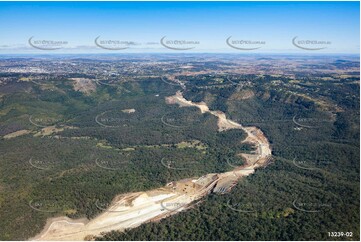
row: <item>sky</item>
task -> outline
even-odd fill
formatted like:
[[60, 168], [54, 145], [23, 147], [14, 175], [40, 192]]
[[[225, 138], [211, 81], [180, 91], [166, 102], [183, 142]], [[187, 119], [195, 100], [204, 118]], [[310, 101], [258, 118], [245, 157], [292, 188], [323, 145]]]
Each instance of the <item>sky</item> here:
[[213, 53], [342, 53], [358, 54], [360, 50], [360, 2], [355, 2], [0, 2], [0, 54], [15, 53], [150, 53], [208, 52]]

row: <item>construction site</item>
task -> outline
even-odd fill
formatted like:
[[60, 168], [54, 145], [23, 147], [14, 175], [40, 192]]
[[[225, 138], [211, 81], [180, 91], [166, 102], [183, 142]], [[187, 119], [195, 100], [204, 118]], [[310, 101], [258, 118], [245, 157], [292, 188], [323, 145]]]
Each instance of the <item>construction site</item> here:
[[198, 178], [190, 178], [171, 182], [160, 188], [153, 190], [119, 195], [114, 198], [111, 204], [105, 211], [95, 218], [91, 220], [82, 219], [76, 221], [66, 217], [61, 217], [49, 219], [42, 232], [30, 240], [91, 240], [105, 232], [109, 232], [113, 230], [123, 231], [126, 229], [133, 228], [147, 222], [153, 222], [190, 208], [194, 203], [211, 192], [223, 194], [230, 191], [232, 187], [236, 185], [238, 180], [255, 172], [257, 168], [266, 166], [270, 162], [271, 154], [271, 148], [267, 139], [261, 130], [256, 127], [244, 127], [240, 124], [226, 118], [225, 113], [218, 111], [211, 111], [205, 103], [194, 103], [185, 99], [180, 91], [176, 95], [166, 98], [167, 104], [177, 104], [181, 107], [194, 106], [199, 108], [203, 114], [207, 112], [218, 118], [218, 131], [221, 132], [230, 129], [241, 129], [247, 134], [247, 138], [243, 142], [252, 144], [257, 149], [249, 154], [239, 154], [246, 162], [244, 166], [236, 167], [231, 171], [220, 173], [210, 173]]

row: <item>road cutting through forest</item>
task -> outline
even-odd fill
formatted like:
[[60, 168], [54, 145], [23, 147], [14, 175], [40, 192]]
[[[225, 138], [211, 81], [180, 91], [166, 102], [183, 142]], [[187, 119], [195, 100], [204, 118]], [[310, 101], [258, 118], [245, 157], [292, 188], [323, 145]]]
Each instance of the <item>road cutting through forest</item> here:
[[247, 133], [247, 137], [243, 142], [252, 143], [257, 149], [251, 154], [240, 154], [246, 159], [246, 164], [242, 166], [236, 167], [231, 171], [222, 173], [210, 173], [196, 179], [185, 179], [168, 183], [163, 187], [149, 191], [141, 192], [129, 193], [116, 196], [109, 207], [104, 210], [100, 215], [90, 220], [82, 219], [75, 220], [67, 217], [60, 217], [49, 219], [41, 233], [29, 240], [90, 240], [99, 235], [114, 230], [124, 231], [126, 229], [133, 228], [147, 222], [156, 221], [191, 207], [194, 202], [212, 192], [221, 193], [228, 192], [236, 183], [239, 178], [250, 175], [258, 168], [267, 165], [271, 156], [271, 148], [267, 139], [261, 130], [256, 127], [245, 127], [238, 123], [228, 119], [223, 112], [210, 110], [205, 102], [198, 103], [194, 103], [184, 98], [182, 92], [178, 91], [175, 95], [166, 98], [166, 103], [179, 105], [181, 107], [198, 107], [202, 113], [210, 113], [218, 118], [217, 124], [219, 132], [231, 129], [240, 129]]

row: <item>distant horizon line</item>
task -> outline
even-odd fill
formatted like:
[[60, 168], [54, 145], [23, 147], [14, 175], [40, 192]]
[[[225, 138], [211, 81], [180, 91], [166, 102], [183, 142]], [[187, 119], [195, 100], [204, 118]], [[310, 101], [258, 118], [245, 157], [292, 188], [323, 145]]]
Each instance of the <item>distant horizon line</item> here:
[[332, 52], [324, 53], [326, 52], [320, 53], [321, 52], [315, 53], [309, 53], [287, 52], [284, 53], [280, 52], [271, 53], [263, 52], [256, 53], [234, 52], [185, 52], [181, 53], [161, 52], [121, 52], [119, 53], [42, 53], [0, 53], [0, 56], [15, 56], [24, 55], [41, 56], [48, 55], [46, 56], [73, 55], [200, 55], [204, 54], [209, 55], [308, 55], [306, 56], [313, 55], [321, 56], [324, 55], [347, 55], [360, 56], [360, 53], [338, 52]]

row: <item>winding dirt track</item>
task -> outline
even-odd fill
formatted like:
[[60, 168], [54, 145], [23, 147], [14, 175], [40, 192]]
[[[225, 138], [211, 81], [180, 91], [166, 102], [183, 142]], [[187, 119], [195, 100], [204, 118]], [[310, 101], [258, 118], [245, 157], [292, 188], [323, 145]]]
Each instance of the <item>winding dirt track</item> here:
[[115, 230], [123, 231], [127, 229], [136, 227], [144, 223], [158, 220], [189, 208], [193, 202], [201, 198], [211, 192], [223, 193], [229, 191], [236, 183], [239, 178], [254, 173], [255, 169], [266, 165], [271, 155], [271, 149], [268, 141], [261, 130], [255, 127], [244, 127], [240, 124], [226, 118], [225, 113], [218, 111], [211, 111], [205, 103], [194, 103], [185, 99], [180, 91], [173, 96], [165, 98], [168, 104], [177, 104], [182, 107], [194, 106], [200, 109], [202, 113], [210, 113], [218, 118], [218, 130], [222, 131], [230, 129], [243, 129], [247, 134], [247, 138], [242, 142], [248, 142], [254, 144], [257, 148], [253, 154], [240, 154], [246, 159], [247, 164], [240, 167], [236, 167], [233, 171], [217, 174], [213, 173], [205, 175], [197, 179], [186, 179], [176, 182], [172, 182], [161, 188], [145, 192], [139, 192], [120, 195], [115, 197], [111, 205], [102, 213], [97, 217], [91, 220], [73, 220], [66, 217], [61, 217], [49, 219], [42, 232], [30, 240], [88, 240], [103, 233]]

